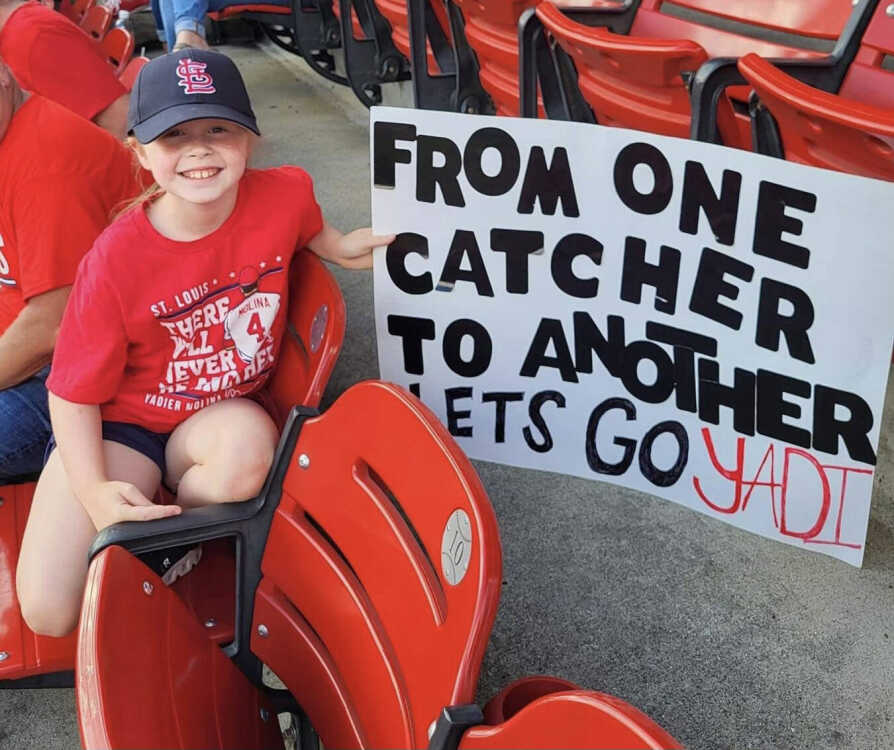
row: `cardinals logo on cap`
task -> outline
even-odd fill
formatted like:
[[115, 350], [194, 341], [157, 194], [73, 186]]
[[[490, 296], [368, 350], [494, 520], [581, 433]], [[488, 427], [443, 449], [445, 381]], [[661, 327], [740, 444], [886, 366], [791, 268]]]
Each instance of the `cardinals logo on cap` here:
[[216, 92], [213, 82], [212, 76], [206, 72], [207, 64], [203, 62], [194, 61], [189, 58], [182, 58], [176, 69], [177, 74], [180, 79], [178, 85], [183, 87], [185, 94], [211, 94]]

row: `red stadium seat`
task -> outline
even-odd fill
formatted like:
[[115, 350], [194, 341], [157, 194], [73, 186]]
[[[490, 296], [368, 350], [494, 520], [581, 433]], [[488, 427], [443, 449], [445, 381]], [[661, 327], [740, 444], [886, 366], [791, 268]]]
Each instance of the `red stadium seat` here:
[[[343, 341], [345, 322], [344, 302], [334, 277], [316, 256], [305, 250], [295, 255], [290, 271], [290, 294], [287, 332], [282, 344], [278, 366], [266, 391], [265, 404], [282, 428], [290, 409], [294, 404], [318, 405], [335, 364]], [[34, 483], [0, 486], [0, 641], [0, 652], [7, 655], [0, 662], [0, 680], [14, 680], [74, 669], [74, 636], [58, 639], [35, 636], [22, 621], [15, 593], [15, 571], [19, 547], [33, 494]], [[234, 595], [231, 578], [220, 573], [233, 568], [233, 545], [212, 542], [203, 551], [204, 561], [193, 573], [175, 582], [172, 589], [180, 595], [188, 609], [203, 623], [210, 622], [207, 633], [218, 643], [233, 640]], [[46, 684], [59, 684], [50, 679]]]
[[477, 113], [491, 113], [494, 109], [489, 97], [481, 86], [477, 60], [466, 38], [461, 12], [453, 1], [443, 2], [436, 0], [409, 0], [402, 2], [391, 0], [376, 0], [376, 5], [391, 26], [394, 45], [410, 62], [414, 104], [416, 108]]
[[122, 28], [111, 28], [100, 41], [100, 48], [103, 55], [111, 65], [115, 68], [115, 72], [120, 78], [132, 57], [134, 48], [134, 37], [130, 32]]
[[[36, 686], [41, 683], [34, 676], [73, 670], [74, 664], [75, 634], [62, 639], [37, 636], [27, 627], [22, 619], [15, 592], [15, 573], [20, 545], [33, 495], [35, 484], [31, 482], [0, 486], [0, 654], [4, 655], [0, 663], [0, 680], [18, 680], [29, 678], [31, 684]], [[71, 676], [69, 675], [56, 684], [70, 684]], [[44, 684], [54, 685], [52, 681]]]
[[207, 14], [212, 20], [219, 21], [235, 17], [247, 12], [277, 15], [291, 15], [292, 11], [290, 7], [270, 4], [244, 4], [242, 5], [234, 5], [226, 7], [218, 11], [212, 11]]
[[[754, 90], [760, 103], [773, 117], [780, 141], [781, 153], [774, 154], [792, 161], [854, 174], [894, 181], [894, 108], [881, 108], [807, 86], [778, 69], [771, 63], [755, 55], [748, 55], [739, 60], [738, 69]], [[757, 150], [767, 153], [771, 149], [759, 141]], [[894, 73], [884, 73], [894, 80]]]
[[114, 19], [114, 15], [110, 9], [102, 5], [93, 5], [85, 14], [81, 20], [79, 26], [93, 39], [97, 41], [101, 41], [110, 28]]
[[[107, 530], [97, 541], [98, 556], [93, 559], [81, 625], [77, 680], [82, 739], [86, 748], [226, 746], [249, 741], [232, 727], [221, 727], [222, 741], [201, 734], [222, 723], [238, 724], [242, 717], [261, 742], [258, 698], [248, 692], [243, 674], [253, 676], [259, 689], [262, 662], [277, 674], [303, 709], [326, 747], [444, 747], [452, 728], [464, 733], [459, 747], [678, 748], [678, 744], [651, 720], [624, 702], [554, 678], [529, 678], [511, 685], [488, 705], [486, 716], [472, 704], [480, 665], [495, 614], [501, 581], [501, 551], [494, 512], [472, 466], [434, 414], [408, 393], [393, 384], [371, 381], [351, 387], [320, 417], [298, 413], [286, 428], [271, 481], [257, 501], [187, 513], [177, 519]], [[157, 579], [115, 543], [138, 549], [155, 533], [171, 542], [177, 535], [192, 540], [235, 534], [242, 550], [237, 591], [244, 602], [230, 654], [243, 671], [225, 670], [201, 628], [165, 589], [159, 596]], [[135, 701], [151, 707], [153, 726], [142, 720], [140, 736], [122, 720], [106, 718]], [[160, 649], [132, 656], [134, 633], [164, 631]], [[129, 691], [124, 674], [141, 675], [141, 686]], [[192, 669], [182, 684], [174, 678], [188, 662]], [[127, 591], [125, 605], [106, 592]]]
[[[632, 16], [627, 10], [628, 23], [605, 29], [612, 16], [600, 11], [564, 13], [550, 3], [540, 3], [535, 14], [548, 33], [574, 62], [580, 91], [600, 124], [628, 127], [687, 138], [690, 131], [691, 113], [688, 81], [706, 60], [716, 58], [737, 57], [752, 52], [776, 58], [813, 59], [824, 57], [815, 40], [827, 44], [843, 35], [852, 12], [852, 0], [831, 0], [806, 4], [796, 0], [779, 0], [761, 3], [724, 0], [687, 0], [670, 4], [662, 0], [642, 0]], [[747, 113], [748, 88], [729, 89], [718, 110], [718, 124], [724, 143], [744, 148], [750, 147], [750, 125]], [[534, 105], [528, 104], [525, 114], [532, 115]]]
[[105, 550], [90, 567], [78, 643], [77, 701], [82, 744], [88, 748], [257, 748], [261, 750], [278, 750], [284, 747], [273, 707], [213, 642], [180, 599], [150, 569], [118, 546]]
[[79, 24], [88, 10], [96, 4], [97, 0], [62, 0], [58, 8], [62, 13], [76, 24]]
[[[842, 166], [851, 161], [856, 144], [844, 144], [841, 117], [833, 128], [832, 122], [819, 123], [818, 101], [841, 114], [850, 107], [850, 102], [886, 110], [894, 109], [894, 99], [890, 84], [893, 75], [887, 63], [894, 48], [894, 19], [889, 13], [889, 6], [879, 0], [860, 0], [832, 54], [825, 58], [798, 60], [775, 58], [768, 61], [775, 68], [814, 90], [791, 87], [793, 97], [788, 106], [805, 107], [803, 121], [782, 114], [787, 130], [781, 135], [768, 106], [753, 98], [750, 109], [755, 150], [771, 155], [783, 157], [782, 136], [790, 142], [795, 154], [800, 152], [802, 158], [808, 158], [804, 149], [796, 145], [798, 129], [802, 138], [818, 143], [814, 153], [826, 152], [820, 161], [828, 162], [833, 144], [819, 144], [817, 131], [810, 135], [802, 129], [808, 119], [843, 148], [850, 155], [841, 157]], [[718, 142], [718, 102], [727, 86], [741, 86], [749, 92], [753, 89], [738, 67], [739, 58], [713, 60], [702, 67], [692, 79], [693, 116], [691, 134], [694, 139]], [[771, 77], [778, 96], [790, 86], [785, 79], [751, 60], [742, 69], [766, 84]], [[884, 112], [854, 111], [854, 123], [878, 115], [885, 121]], [[786, 108], [777, 97], [773, 106], [781, 112]], [[831, 99], [821, 96], [823, 92], [841, 97]], [[808, 145], [802, 140], [801, 147]]]
[[128, 91], [132, 89], [138, 75], [143, 66], [149, 62], [149, 58], [141, 55], [130, 60], [125, 67], [119, 74], [119, 79]]

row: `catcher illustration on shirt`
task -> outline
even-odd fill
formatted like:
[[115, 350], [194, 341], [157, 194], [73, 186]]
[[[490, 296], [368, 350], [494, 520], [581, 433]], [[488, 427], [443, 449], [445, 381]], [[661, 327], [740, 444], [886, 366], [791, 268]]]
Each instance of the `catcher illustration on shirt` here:
[[238, 306], [227, 313], [224, 323], [225, 327], [225, 339], [233, 341], [240, 359], [247, 363], [253, 361], [260, 347], [270, 340], [272, 324], [280, 307], [280, 295], [272, 292], [259, 292], [258, 287], [259, 278], [257, 271], [251, 267], [245, 267], [240, 273], [239, 286], [245, 298]]

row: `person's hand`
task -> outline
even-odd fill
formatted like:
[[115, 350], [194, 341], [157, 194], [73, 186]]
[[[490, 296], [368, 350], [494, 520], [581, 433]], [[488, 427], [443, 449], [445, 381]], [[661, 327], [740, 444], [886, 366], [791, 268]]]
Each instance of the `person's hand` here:
[[83, 500], [85, 508], [98, 531], [116, 523], [128, 521], [145, 521], [168, 517], [180, 514], [182, 509], [176, 505], [157, 505], [150, 500], [133, 484], [120, 481], [106, 481], [95, 486]]
[[351, 269], [367, 269], [373, 266], [372, 250], [376, 247], [389, 245], [395, 238], [395, 234], [385, 235], [373, 235], [371, 228], [367, 227], [353, 231], [342, 236], [338, 243], [338, 254], [335, 260], [343, 267]]

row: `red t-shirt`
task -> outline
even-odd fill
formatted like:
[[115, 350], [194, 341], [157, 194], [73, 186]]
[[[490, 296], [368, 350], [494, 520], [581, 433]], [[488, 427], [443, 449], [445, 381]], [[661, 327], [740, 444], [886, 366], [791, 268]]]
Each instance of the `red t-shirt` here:
[[261, 388], [274, 366], [285, 325], [288, 296], [288, 267], [294, 252], [322, 230], [322, 217], [309, 175], [295, 166], [266, 170], [248, 170], [240, 182], [236, 206], [221, 228], [194, 242], [178, 242], [160, 235], [146, 218], [145, 207], [127, 213], [105, 231], [81, 263], [62, 324], [47, 388], [58, 396], [77, 403], [100, 404], [103, 420], [135, 423], [155, 432], [169, 432], [200, 408], [220, 400], [249, 394]]
[[100, 54], [97, 44], [85, 33], [62, 14], [37, 3], [26, 3], [13, 11], [0, 33], [0, 55], [9, 67], [22, 88], [37, 93], [61, 104], [87, 119], [91, 119], [128, 91], [117, 78], [112, 67]]
[[57, 104], [33, 94], [14, 115], [0, 143], [0, 305], [0, 335], [13, 322], [29, 298], [73, 283], [78, 263], [110, 221], [114, 210], [140, 193], [141, 188], [135, 175], [135, 163], [130, 151], [105, 131]]

